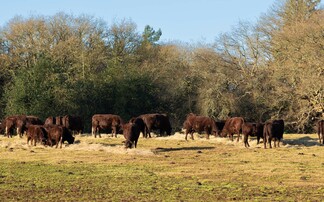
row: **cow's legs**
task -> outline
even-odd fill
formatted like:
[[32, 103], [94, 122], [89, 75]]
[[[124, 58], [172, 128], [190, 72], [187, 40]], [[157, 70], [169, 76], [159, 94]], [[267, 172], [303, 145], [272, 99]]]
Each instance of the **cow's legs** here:
[[249, 143], [248, 142], [248, 135], [247, 134], [242, 136], [244, 136], [244, 141], [245, 147], [250, 147]]

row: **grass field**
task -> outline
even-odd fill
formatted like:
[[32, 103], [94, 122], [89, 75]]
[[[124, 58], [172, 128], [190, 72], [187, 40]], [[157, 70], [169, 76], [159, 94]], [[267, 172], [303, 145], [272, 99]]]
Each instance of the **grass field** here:
[[122, 144], [123, 137], [113, 138], [103, 134], [103, 138], [96, 138], [88, 136], [76, 136], [76, 143], [72, 145], [66, 145], [59, 149], [37, 145], [36, 147], [27, 145], [25, 138], [14, 137], [10, 139], [0, 135], [0, 201], [324, 201], [324, 146], [317, 144], [317, 134], [284, 134], [284, 141], [280, 148], [263, 149], [263, 144], [257, 145], [255, 138], [250, 140], [250, 148], [245, 148], [242, 142], [232, 142], [224, 138], [213, 138], [207, 140], [197, 135], [195, 140], [184, 141], [184, 134], [178, 133], [172, 136], [147, 139], [139, 138], [138, 148], [125, 150]]

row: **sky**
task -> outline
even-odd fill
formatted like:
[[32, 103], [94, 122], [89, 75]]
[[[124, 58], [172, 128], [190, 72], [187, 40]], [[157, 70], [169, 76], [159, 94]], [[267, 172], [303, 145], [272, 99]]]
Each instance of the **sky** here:
[[150, 0], [0, 0], [1, 4], [0, 21], [0, 27], [5, 26], [11, 19], [17, 15], [25, 17], [36, 15], [52, 16], [59, 12], [63, 12], [77, 16], [82, 14], [86, 14], [105, 21], [109, 26], [114, 22], [125, 19], [133, 21], [137, 26], [137, 31], [141, 33], [146, 25], [150, 25], [155, 30], [161, 29], [162, 33], [160, 40], [165, 42], [176, 41], [192, 43], [197, 42], [212, 43], [219, 34], [228, 32], [241, 21], [247, 21], [255, 23], [262, 14], [267, 13], [270, 8], [277, 0], [164, 0], [160, 1]]

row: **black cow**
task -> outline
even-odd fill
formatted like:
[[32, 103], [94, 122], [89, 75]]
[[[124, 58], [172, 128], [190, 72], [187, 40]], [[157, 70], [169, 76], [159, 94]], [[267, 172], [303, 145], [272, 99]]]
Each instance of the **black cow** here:
[[[266, 145], [268, 141], [269, 143], [269, 147], [272, 148], [271, 141], [274, 140], [274, 144], [275, 148], [277, 146], [279, 147], [280, 141], [283, 137], [284, 129], [284, 121], [281, 119], [277, 120], [269, 120], [265, 122], [263, 133], [264, 148], [266, 149]], [[276, 144], [277, 141], [277, 145]]]
[[64, 126], [73, 132], [74, 131], [79, 132], [77, 133], [81, 134], [84, 128], [82, 118], [78, 116], [66, 115], [62, 118], [62, 122], [63, 126]]

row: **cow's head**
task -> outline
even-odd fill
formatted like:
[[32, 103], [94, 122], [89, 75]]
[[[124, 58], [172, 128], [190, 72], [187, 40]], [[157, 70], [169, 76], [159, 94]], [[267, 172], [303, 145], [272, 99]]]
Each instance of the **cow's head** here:
[[67, 139], [67, 140], [69, 144], [73, 144], [75, 139], [72, 135], [71, 137]]
[[133, 142], [129, 140], [126, 140], [125, 143], [125, 148], [132, 148], [133, 146]]

